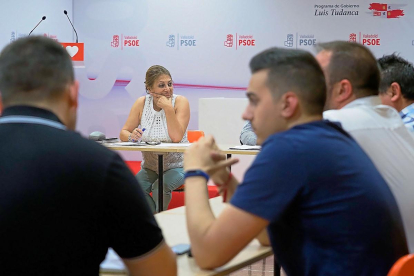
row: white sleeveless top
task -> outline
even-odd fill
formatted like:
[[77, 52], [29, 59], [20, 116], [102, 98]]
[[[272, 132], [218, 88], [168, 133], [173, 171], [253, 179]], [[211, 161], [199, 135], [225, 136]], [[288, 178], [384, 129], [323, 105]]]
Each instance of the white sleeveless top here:
[[[143, 132], [142, 141], [146, 142], [155, 141], [170, 143], [172, 143], [172, 141], [168, 134], [168, 131], [166, 117], [164, 110], [159, 111], [155, 111], [153, 107], [153, 97], [150, 95], [146, 95], [140, 124], [142, 129], [147, 129]], [[183, 167], [183, 153], [164, 153], [164, 172], [170, 169]], [[142, 164], [143, 168], [152, 170], [158, 173], [158, 154], [151, 152], [142, 152], [143, 160]], [[187, 128], [180, 143], [188, 143], [187, 134]], [[173, 95], [172, 100], [172, 105], [174, 108], [177, 95]]]

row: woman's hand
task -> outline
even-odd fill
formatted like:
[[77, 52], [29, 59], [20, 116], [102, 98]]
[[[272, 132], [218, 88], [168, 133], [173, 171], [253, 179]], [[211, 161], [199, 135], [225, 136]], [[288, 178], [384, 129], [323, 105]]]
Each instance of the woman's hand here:
[[156, 105], [162, 109], [164, 109], [170, 107], [172, 108], [172, 97], [168, 98], [164, 96], [160, 96], [156, 98], [155, 97], [155, 101]]
[[138, 128], [136, 128], [131, 132], [131, 136], [130, 136], [132, 141], [139, 141], [137, 140], [141, 139], [143, 132], [143, 130]]

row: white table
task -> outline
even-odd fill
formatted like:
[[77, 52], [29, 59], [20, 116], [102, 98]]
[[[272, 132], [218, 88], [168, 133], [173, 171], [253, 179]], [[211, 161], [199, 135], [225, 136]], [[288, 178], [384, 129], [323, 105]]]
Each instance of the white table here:
[[[222, 275], [226, 275], [265, 258], [273, 254], [271, 247], [261, 246], [257, 240], [253, 240], [237, 255], [230, 262], [223, 266], [213, 270], [202, 270], [196, 265], [195, 260], [186, 254], [177, 256], [178, 275], [181, 276], [201, 276]], [[166, 242], [170, 247], [182, 243], [190, 244], [186, 226], [185, 207], [179, 207], [155, 215], [157, 222], [162, 230]], [[227, 205], [222, 202], [222, 197], [217, 197], [209, 200], [213, 212], [216, 218], [225, 207]], [[126, 275], [126, 272], [119, 271], [117, 274], [115, 271], [109, 272], [102, 271], [101, 276], [120, 275], [118, 274]]]
[[[163, 209], [163, 154], [171, 152], [185, 152], [187, 148], [192, 144], [188, 143], [162, 143], [159, 145], [150, 145], [128, 146], [120, 146], [116, 144], [106, 143], [105, 146], [110, 149], [120, 151], [118, 150], [129, 151], [140, 151], [142, 152], [147, 151], [154, 152], [158, 154], [158, 173], [159, 177], [158, 184], [158, 208], [161, 212]], [[246, 150], [228, 149], [235, 145], [218, 145], [221, 150], [227, 155], [227, 158], [230, 158], [232, 154], [243, 155], [257, 155], [259, 152], [259, 150]]]

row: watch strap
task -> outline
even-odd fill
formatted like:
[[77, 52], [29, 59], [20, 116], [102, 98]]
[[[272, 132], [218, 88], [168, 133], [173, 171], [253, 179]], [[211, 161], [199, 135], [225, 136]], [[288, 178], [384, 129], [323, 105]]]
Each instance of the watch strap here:
[[199, 170], [199, 169], [197, 170], [190, 170], [185, 172], [184, 179], [185, 179], [189, 177], [200, 176], [205, 178], [207, 182], [209, 179], [209, 175], [205, 172], [203, 170]]

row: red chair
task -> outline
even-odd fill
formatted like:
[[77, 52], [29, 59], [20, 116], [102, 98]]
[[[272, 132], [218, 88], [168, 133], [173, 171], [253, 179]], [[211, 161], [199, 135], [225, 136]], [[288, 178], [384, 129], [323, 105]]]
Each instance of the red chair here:
[[188, 130], [187, 133], [187, 137], [189, 142], [192, 143], [198, 141], [200, 138], [205, 136], [203, 131], [199, 130]]
[[[167, 209], [171, 209], [179, 207], [184, 206], [184, 185], [181, 185], [181, 186], [174, 190], [172, 199]], [[204, 137], [204, 132], [200, 130], [188, 130], [187, 133], [187, 137], [189, 142], [191, 143], [195, 142], [202, 137]], [[216, 186], [207, 186], [208, 190], [209, 198], [211, 198], [219, 196], [219, 194]]]
[[414, 274], [414, 254], [410, 254], [402, 257], [394, 264], [388, 274], [388, 276], [413, 276]]
[[[181, 185], [181, 186], [174, 190], [173, 193], [172, 199], [167, 209], [171, 209], [179, 207], [184, 206], [184, 185]], [[187, 132], [187, 136], [190, 143], [192, 143], [196, 141], [202, 137], [204, 137], [204, 132], [200, 130], [188, 130]], [[125, 162], [135, 176], [138, 173], [141, 168], [141, 161], [125, 161]], [[208, 186], [208, 190], [209, 198], [211, 198], [219, 196], [219, 194], [216, 186]]]

